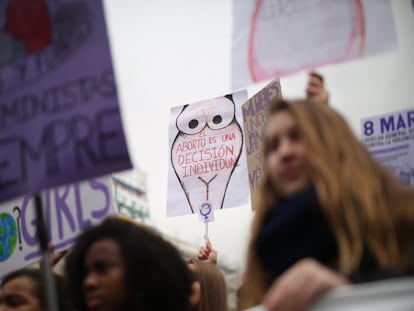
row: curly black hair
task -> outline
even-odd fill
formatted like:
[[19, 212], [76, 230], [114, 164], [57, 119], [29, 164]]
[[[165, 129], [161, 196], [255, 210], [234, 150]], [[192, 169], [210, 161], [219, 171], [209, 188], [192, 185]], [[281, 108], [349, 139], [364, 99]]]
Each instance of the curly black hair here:
[[[0, 289], [4, 286], [9, 282], [17, 278], [26, 277], [33, 281], [34, 286], [33, 291], [33, 295], [38, 299], [40, 307], [44, 310], [47, 310], [46, 291], [43, 274], [42, 270], [31, 268], [24, 268], [11, 272], [4, 277], [1, 282]], [[59, 311], [68, 311], [72, 309], [70, 301], [68, 299], [66, 287], [66, 284], [63, 277], [53, 272], [56, 288], [57, 300]]]
[[94, 242], [104, 239], [111, 239], [119, 245], [125, 266], [127, 297], [126, 304], [130, 310], [138, 310], [159, 311], [163, 310], [180, 311], [189, 310], [189, 298], [191, 294], [191, 286], [193, 278], [186, 264], [175, 247], [158, 234], [147, 227], [114, 217], [109, 217], [100, 224], [87, 228], [78, 238], [67, 258], [65, 267], [68, 286], [74, 305], [78, 311], [88, 311], [85, 302], [82, 284], [86, 275], [84, 267], [84, 262], [87, 251]]

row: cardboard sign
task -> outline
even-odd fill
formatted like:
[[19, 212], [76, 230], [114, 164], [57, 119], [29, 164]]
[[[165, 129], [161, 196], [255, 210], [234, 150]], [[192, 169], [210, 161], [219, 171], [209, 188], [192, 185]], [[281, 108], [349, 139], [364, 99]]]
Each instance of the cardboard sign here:
[[178, 107], [171, 108], [170, 131], [170, 164], [168, 184], [167, 215], [172, 216], [196, 213], [207, 201], [213, 210], [246, 204], [248, 199], [247, 174], [247, 168], [243, 145], [241, 106], [247, 99], [247, 91], [241, 91], [236, 93]]
[[46, 188], [106, 174], [131, 167], [122, 125], [103, 9], [102, 1], [46, 0], [5, 0], [0, 5], [0, 115], [0, 202], [28, 193], [34, 193]]
[[[113, 198], [111, 177], [97, 179], [93, 179], [80, 183], [69, 184], [58, 188], [50, 189], [42, 193], [44, 215], [49, 237], [53, 244], [57, 253], [70, 247], [79, 233], [88, 226], [99, 222], [108, 216], [115, 214], [115, 208], [113, 204]], [[40, 251], [36, 235], [36, 216], [33, 197], [27, 196], [2, 203], [0, 210], [0, 278], [7, 273], [38, 261], [40, 257]]]
[[[243, 119], [243, 125], [245, 141], [248, 171], [248, 176], [252, 202], [254, 201], [254, 191], [261, 179], [263, 174], [263, 165], [262, 146], [263, 132], [267, 118], [267, 107], [271, 101], [275, 100], [282, 97], [280, 82], [279, 80], [274, 80], [266, 86], [246, 102], [242, 105]], [[252, 208], [254, 209], [253, 203]]]

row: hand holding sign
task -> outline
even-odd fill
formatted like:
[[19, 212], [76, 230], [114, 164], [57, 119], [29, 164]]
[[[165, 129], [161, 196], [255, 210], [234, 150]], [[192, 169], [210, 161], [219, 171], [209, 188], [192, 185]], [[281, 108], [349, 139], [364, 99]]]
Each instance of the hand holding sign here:
[[198, 255], [198, 259], [202, 261], [206, 261], [215, 265], [217, 265], [217, 259], [218, 257], [217, 252], [213, 247], [211, 243], [210, 239], [208, 239], [206, 244], [200, 248]]
[[324, 79], [322, 75], [314, 71], [309, 72], [308, 82], [306, 88], [306, 92], [307, 98], [313, 102], [323, 103], [324, 104], [328, 104], [329, 97], [329, 93], [325, 87], [324, 84]]

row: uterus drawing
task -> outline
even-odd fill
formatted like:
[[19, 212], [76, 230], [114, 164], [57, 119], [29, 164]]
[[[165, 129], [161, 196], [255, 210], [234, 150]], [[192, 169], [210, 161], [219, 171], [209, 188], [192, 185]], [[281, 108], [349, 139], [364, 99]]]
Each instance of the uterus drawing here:
[[176, 175], [185, 194], [192, 213], [199, 211], [205, 203], [211, 204], [212, 209], [222, 209], [228, 185], [239, 160], [242, 151], [243, 139], [241, 128], [235, 116], [235, 106], [231, 95], [224, 96], [184, 106], [176, 120], [176, 125], [178, 132], [173, 142], [171, 150], [171, 161]]

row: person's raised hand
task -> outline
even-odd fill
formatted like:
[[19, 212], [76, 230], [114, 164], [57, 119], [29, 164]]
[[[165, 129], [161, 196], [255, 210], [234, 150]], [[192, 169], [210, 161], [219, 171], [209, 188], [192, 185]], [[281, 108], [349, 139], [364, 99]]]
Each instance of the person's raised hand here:
[[48, 246], [48, 250], [50, 255], [50, 259], [52, 267], [54, 266], [67, 254], [68, 250], [66, 250], [59, 252], [55, 252], [53, 243], [49, 242]]
[[306, 89], [306, 95], [308, 99], [314, 102], [322, 103], [324, 104], [328, 104], [329, 98], [329, 93], [326, 89], [324, 83], [324, 79], [322, 75], [314, 71], [313, 71], [309, 73], [308, 81]]
[[218, 255], [216, 250], [213, 247], [210, 240], [207, 240], [207, 241], [206, 245], [201, 247], [198, 253], [198, 259], [200, 260], [209, 262], [215, 265], [217, 264], [217, 259]]

